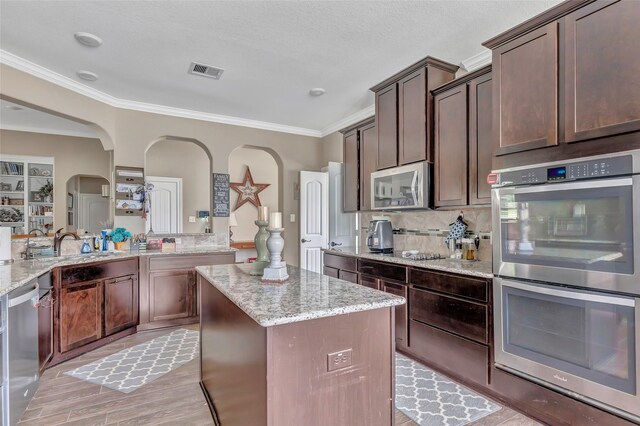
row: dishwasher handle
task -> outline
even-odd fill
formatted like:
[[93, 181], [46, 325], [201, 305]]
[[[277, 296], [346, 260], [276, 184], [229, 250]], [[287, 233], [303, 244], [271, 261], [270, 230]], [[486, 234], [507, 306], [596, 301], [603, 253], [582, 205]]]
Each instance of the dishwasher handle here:
[[35, 297], [37, 302], [39, 295], [39, 286], [36, 282], [30, 291], [15, 297], [16, 298], [11, 298], [11, 294], [10, 292], [7, 305], [9, 309], [10, 308], [17, 306], [21, 304], [29, 301]]

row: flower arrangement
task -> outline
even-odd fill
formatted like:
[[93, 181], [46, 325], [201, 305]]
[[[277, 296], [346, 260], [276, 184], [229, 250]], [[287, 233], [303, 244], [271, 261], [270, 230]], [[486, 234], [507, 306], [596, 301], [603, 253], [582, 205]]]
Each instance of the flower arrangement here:
[[107, 235], [114, 243], [126, 242], [130, 237], [131, 239], [132, 234], [124, 228], [117, 228]]
[[38, 191], [38, 192], [42, 197], [43, 198], [47, 197], [51, 195], [53, 191], [53, 182], [49, 181], [43, 185]]

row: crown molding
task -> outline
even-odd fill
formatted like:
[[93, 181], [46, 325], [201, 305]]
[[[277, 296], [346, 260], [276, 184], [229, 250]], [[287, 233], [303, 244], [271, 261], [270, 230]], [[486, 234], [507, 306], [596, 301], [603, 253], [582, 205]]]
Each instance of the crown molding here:
[[0, 130], [36, 133], [75, 137], [85, 138], [98, 139], [98, 135], [94, 133], [86, 132], [86, 133], [78, 131], [54, 129], [37, 127], [17, 125], [9, 125], [0, 123]]
[[321, 131], [321, 137], [323, 137], [340, 130], [365, 119], [369, 118], [375, 114], [375, 105], [371, 105], [351, 115], [328, 126]]
[[4, 50], [0, 49], [0, 63], [8, 66], [82, 95], [116, 108], [178, 117], [258, 129], [321, 138], [323, 133], [319, 130], [303, 128], [231, 116], [208, 113], [172, 107], [117, 98], [108, 94], [80, 83], [68, 77], [64, 76]]
[[470, 72], [474, 70], [490, 64], [492, 63], [492, 54], [491, 50], [486, 49], [481, 52], [462, 61], [461, 64], [463, 68]]

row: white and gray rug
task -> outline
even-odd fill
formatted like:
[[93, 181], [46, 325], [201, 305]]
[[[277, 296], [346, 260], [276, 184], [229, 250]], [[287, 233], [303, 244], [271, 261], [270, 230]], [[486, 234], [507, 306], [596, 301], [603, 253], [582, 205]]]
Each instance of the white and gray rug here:
[[396, 407], [421, 426], [461, 426], [486, 416], [503, 408], [476, 393], [446, 378], [400, 354], [396, 353]]
[[65, 374], [116, 390], [125, 393], [129, 393], [192, 360], [199, 355], [199, 331], [179, 329], [168, 334], [126, 349], [70, 371], [65, 372]]

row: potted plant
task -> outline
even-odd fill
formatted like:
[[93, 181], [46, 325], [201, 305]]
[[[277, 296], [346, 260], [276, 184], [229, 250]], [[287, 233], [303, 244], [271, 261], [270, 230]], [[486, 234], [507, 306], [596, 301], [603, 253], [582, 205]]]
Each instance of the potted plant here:
[[38, 191], [38, 193], [42, 198], [45, 202], [52, 202], [53, 185], [51, 181], [49, 181], [43, 185]]
[[114, 243], [116, 250], [126, 250], [126, 241], [133, 235], [124, 228], [117, 228], [107, 235]]

